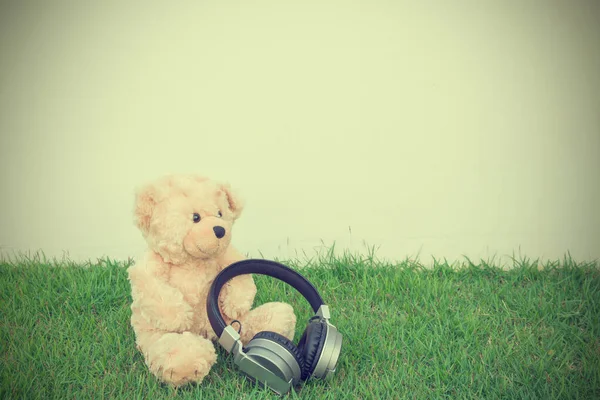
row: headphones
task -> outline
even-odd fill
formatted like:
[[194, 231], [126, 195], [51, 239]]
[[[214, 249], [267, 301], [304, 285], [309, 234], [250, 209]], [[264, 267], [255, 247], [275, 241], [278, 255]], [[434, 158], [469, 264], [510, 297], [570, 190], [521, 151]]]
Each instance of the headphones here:
[[[324, 379], [334, 375], [342, 344], [342, 336], [330, 322], [329, 309], [313, 285], [297, 272], [281, 264], [269, 260], [249, 259], [233, 263], [221, 271], [212, 283], [207, 299], [207, 312], [210, 323], [214, 331], [219, 338], [218, 343], [229, 353], [233, 353], [234, 362], [250, 380], [267, 387], [281, 395], [286, 393], [297, 384], [310, 378]], [[264, 331], [257, 333], [244, 348], [239, 333], [231, 325], [226, 325], [218, 306], [219, 294], [224, 284], [236, 276], [247, 274], [257, 274], [270, 276], [286, 283], [295, 288], [310, 304], [315, 314], [310, 320], [297, 346], [285, 337], [274, 332]]]

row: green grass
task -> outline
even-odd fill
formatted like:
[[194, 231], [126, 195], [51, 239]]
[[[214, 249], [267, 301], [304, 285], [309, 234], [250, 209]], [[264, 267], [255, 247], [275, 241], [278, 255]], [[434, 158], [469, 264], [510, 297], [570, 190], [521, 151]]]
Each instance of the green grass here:
[[[333, 322], [344, 335], [344, 344], [337, 374], [331, 382], [312, 381], [291, 393], [290, 397], [311, 399], [496, 398], [585, 399], [600, 398], [600, 273], [597, 263], [577, 264], [570, 260], [548, 264], [540, 271], [536, 262], [520, 262], [510, 271], [482, 263], [478, 265], [467, 262], [461, 270], [440, 262], [430, 269], [409, 261], [393, 264], [347, 254], [320, 258], [311, 262], [287, 261], [294, 268], [309, 264], [302, 271], [319, 289], [331, 307]], [[149, 372], [134, 345], [134, 335], [129, 325], [130, 297], [125, 264], [104, 260], [83, 266], [62, 262], [50, 262], [35, 257], [0, 263], [0, 379], [1, 398], [49, 399], [86, 398], [214, 399], [277, 398], [270, 393], [254, 387], [239, 375], [229, 358], [220, 349], [218, 362], [202, 385], [176, 390], [159, 384]], [[277, 281], [257, 275], [258, 293], [257, 304], [274, 300], [286, 300], [295, 307], [299, 316], [297, 340], [310, 314], [307, 304], [294, 290]]]

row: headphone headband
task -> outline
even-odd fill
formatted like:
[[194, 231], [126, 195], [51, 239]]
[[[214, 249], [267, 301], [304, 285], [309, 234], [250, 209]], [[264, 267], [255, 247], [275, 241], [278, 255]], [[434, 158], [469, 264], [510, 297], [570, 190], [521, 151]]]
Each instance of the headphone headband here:
[[220, 292], [225, 283], [239, 275], [252, 274], [266, 275], [282, 281], [288, 284], [294, 288], [309, 302], [315, 313], [317, 313], [320, 307], [324, 304], [323, 300], [315, 287], [300, 274], [286, 266], [276, 262], [268, 260], [252, 259], [248, 259], [242, 261], [236, 262], [223, 269], [216, 277], [211, 286], [207, 299], [207, 312], [209, 321], [216, 335], [220, 338], [227, 325], [220, 312], [218, 305], [218, 300]]

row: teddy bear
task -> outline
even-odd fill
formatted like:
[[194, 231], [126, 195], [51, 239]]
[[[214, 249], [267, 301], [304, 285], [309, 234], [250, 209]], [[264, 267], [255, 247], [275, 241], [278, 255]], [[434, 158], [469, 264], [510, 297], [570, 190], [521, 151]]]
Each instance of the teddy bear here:
[[[136, 347], [142, 354], [149, 369], [161, 382], [177, 387], [192, 383], [201, 383], [217, 360], [215, 343], [218, 339], [209, 322], [206, 309], [207, 294], [216, 275], [230, 264], [245, 259], [243, 255], [231, 245], [232, 227], [244, 208], [243, 202], [227, 183], [218, 182], [200, 175], [188, 174], [173, 174], [161, 177], [139, 188], [135, 193], [134, 210], [134, 223], [140, 231], [147, 244], [147, 250], [127, 271], [131, 289], [131, 325], [135, 334]], [[245, 345], [260, 331], [270, 330], [293, 340], [297, 318], [291, 305], [283, 302], [270, 302], [252, 308], [257, 290], [252, 275], [246, 274], [234, 278], [223, 287], [219, 296], [219, 306], [224, 319], [238, 330], [237, 319], [241, 326], [241, 341]]]

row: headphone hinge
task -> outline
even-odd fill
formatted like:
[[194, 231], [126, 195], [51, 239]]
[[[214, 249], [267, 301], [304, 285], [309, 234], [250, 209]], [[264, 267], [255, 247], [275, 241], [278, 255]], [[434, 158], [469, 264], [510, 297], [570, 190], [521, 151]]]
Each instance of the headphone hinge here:
[[[235, 350], [239, 351], [240, 343], [239, 344], [240, 337], [239, 333], [229, 324], [223, 331], [218, 341], [221, 346], [228, 352], [231, 353], [232, 351], [236, 352]], [[239, 349], [235, 349], [236, 346]]]
[[317, 315], [326, 320], [329, 320], [330, 318], [330, 314], [328, 305], [323, 305], [325, 304], [321, 305], [317, 311], [316, 315]]

